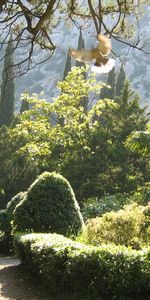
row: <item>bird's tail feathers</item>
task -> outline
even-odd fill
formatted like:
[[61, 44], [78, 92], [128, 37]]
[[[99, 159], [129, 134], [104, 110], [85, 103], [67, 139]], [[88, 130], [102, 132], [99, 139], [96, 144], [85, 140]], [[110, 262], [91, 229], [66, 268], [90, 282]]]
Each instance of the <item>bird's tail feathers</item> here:
[[107, 73], [112, 70], [115, 65], [115, 60], [111, 58], [110, 57], [105, 65], [98, 66], [94, 65], [91, 67], [92, 72], [100, 74], [105, 73]]

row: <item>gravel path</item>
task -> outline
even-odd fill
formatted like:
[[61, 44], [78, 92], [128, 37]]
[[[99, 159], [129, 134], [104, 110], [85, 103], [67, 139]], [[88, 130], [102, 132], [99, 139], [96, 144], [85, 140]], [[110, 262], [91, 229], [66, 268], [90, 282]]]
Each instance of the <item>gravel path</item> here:
[[52, 298], [48, 295], [46, 291], [39, 287], [39, 282], [37, 283], [35, 279], [33, 283], [33, 280], [25, 272], [23, 268], [20, 264], [20, 263], [19, 259], [12, 257], [4, 257], [0, 258], [0, 300], [59, 300], [61, 299]]

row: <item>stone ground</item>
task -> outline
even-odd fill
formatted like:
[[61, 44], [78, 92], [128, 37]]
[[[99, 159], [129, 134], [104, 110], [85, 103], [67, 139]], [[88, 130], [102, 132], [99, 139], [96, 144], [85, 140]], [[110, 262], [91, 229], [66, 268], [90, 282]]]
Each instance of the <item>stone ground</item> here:
[[18, 259], [14, 257], [0, 257], [0, 300], [71, 300], [71, 298], [60, 296], [61, 297], [54, 298], [48, 295], [48, 292], [43, 288], [45, 287], [40, 287], [40, 282], [36, 279], [31, 278], [21, 265], [19, 259]]

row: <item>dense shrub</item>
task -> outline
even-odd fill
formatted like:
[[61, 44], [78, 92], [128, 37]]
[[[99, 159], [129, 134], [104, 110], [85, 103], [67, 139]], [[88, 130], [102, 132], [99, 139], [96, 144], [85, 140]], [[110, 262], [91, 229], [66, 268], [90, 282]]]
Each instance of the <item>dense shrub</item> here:
[[75, 233], [80, 230], [83, 224], [83, 219], [79, 207], [72, 189], [68, 181], [61, 175], [54, 173], [45, 172], [39, 176], [31, 186], [27, 192], [23, 199], [17, 206], [14, 212], [14, 218], [13, 225], [14, 231], [22, 231], [45, 232], [55, 232], [65, 234], [72, 232]]
[[115, 299], [119, 300], [140, 299], [148, 299], [150, 284], [149, 286], [150, 273], [148, 257], [149, 253], [148, 249], [144, 249], [141, 251], [132, 250], [122, 246], [112, 246], [112, 245], [100, 247], [88, 246], [87, 245], [75, 242], [60, 235], [54, 234], [27, 234], [29, 235], [15, 236], [14, 241], [16, 250], [22, 260], [31, 270], [39, 274], [50, 289], [50, 291], [55, 293], [60, 292], [64, 292], [78, 294], [80, 300], [84, 295], [85, 299]]
[[13, 197], [12, 199], [7, 205], [7, 209], [1, 210], [0, 213], [0, 253], [7, 254], [11, 252], [13, 247], [12, 243], [11, 230], [12, 230], [11, 223], [13, 219], [13, 211], [18, 203], [20, 202], [23, 197], [25, 193], [22, 193], [22, 192]]
[[0, 231], [0, 255], [6, 255], [10, 254], [12, 246], [10, 238], [5, 233]]
[[88, 220], [86, 225], [83, 230], [81, 237], [85, 241], [92, 244], [97, 245], [104, 243], [114, 243], [117, 245], [119, 244], [128, 246], [129, 245], [134, 247], [138, 247], [140, 243], [146, 243], [148, 239], [148, 228], [144, 229], [143, 225], [147, 219], [147, 223], [150, 216], [145, 216], [144, 213], [146, 214], [146, 207], [140, 206], [136, 203], [132, 203], [132, 204], [124, 206], [124, 209], [122, 209], [117, 212], [110, 212], [105, 214], [101, 217], [94, 218]]
[[13, 212], [17, 204], [22, 200], [25, 193], [22, 192], [16, 195], [16, 196], [12, 198], [10, 202], [8, 202], [7, 207], [6, 209], [0, 210], [0, 231], [8, 235], [11, 233], [11, 222], [13, 218]]
[[130, 200], [132, 200], [134, 202], [144, 205], [148, 204], [150, 201], [150, 182], [146, 182], [143, 186], [139, 186], [137, 190], [136, 190], [132, 196], [130, 196]]
[[20, 202], [26, 194], [26, 192], [21, 192], [16, 195], [8, 202], [7, 207], [7, 212], [9, 220], [12, 221], [13, 219], [13, 211], [14, 211], [16, 207]]
[[7, 210], [5, 209], [0, 211], [0, 254], [9, 254], [10, 252], [11, 247], [12, 243], [11, 244], [11, 239], [10, 235], [11, 229], [10, 223], [8, 219]]
[[7, 209], [3, 209], [5, 210], [1, 210], [0, 213], [0, 231], [6, 234], [8, 234], [11, 230], [10, 224], [8, 218]]
[[150, 200], [150, 183], [148, 182], [143, 186], [139, 187], [133, 194], [123, 194], [119, 193], [114, 195], [107, 195], [101, 198], [95, 197], [89, 198], [83, 203], [82, 212], [84, 219], [86, 220], [90, 218], [94, 218], [98, 216], [100, 216], [107, 212], [116, 211], [117, 211], [122, 208], [125, 204], [129, 204], [135, 202], [139, 204], [140, 205], [146, 205]]
[[6, 206], [5, 193], [4, 189], [0, 187], [0, 210], [4, 209]]
[[141, 232], [142, 238], [146, 243], [150, 243], [150, 201], [149, 204], [145, 207], [143, 211], [144, 217], [144, 221], [141, 226]]
[[103, 197], [99, 199], [96, 197], [90, 198], [85, 201], [82, 208], [82, 213], [85, 220], [89, 219], [90, 218], [94, 218], [98, 216], [100, 216], [107, 212], [114, 211], [116, 211], [120, 209], [126, 204], [130, 202], [129, 198], [128, 197], [126, 194], [118, 194], [114, 195], [108, 195]]

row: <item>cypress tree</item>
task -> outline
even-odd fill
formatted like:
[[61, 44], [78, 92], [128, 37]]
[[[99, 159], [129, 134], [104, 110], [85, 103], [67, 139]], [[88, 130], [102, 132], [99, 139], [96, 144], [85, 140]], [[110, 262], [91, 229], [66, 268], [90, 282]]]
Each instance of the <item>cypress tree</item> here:
[[109, 88], [107, 87], [102, 88], [100, 95], [100, 98], [103, 99], [105, 98], [114, 99], [115, 93], [115, 68], [114, 68], [108, 73], [107, 84], [108, 86], [109, 84]]
[[[78, 43], [78, 50], [84, 49], [85, 47], [84, 38], [83, 40], [82, 31], [80, 27], [80, 33]], [[82, 100], [81, 105], [83, 106], [85, 113], [88, 109], [88, 98], [86, 98]], [[77, 61], [76, 62], [76, 66], [79, 67], [85, 66], [85, 63]], [[84, 72], [84, 78], [86, 78], [86, 72]]]
[[[80, 28], [80, 33], [78, 43], [78, 50], [81, 50], [83, 48], [84, 50], [85, 46], [84, 40], [82, 36], [82, 31]], [[81, 67], [85, 65], [83, 62], [76, 61], [76, 65], [77, 67]]]
[[20, 112], [21, 115], [24, 111], [26, 111], [30, 109], [29, 102], [24, 99], [23, 99], [21, 103]]
[[0, 126], [7, 125], [5, 126], [10, 126], [14, 116], [14, 112], [15, 94], [15, 83], [13, 78], [12, 77], [13, 73], [14, 57], [14, 50], [13, 45], [11, 37], [6, 48], [5, 53], [4, 65], [2, 75], [1, 93], [0, 102]]
[[123, 65], [122, 63], [119, 74], [118, 75], [116, 83], [116, 87], [115, 96], [120, 96], [123, 89], [126, 78], [126, 76]]
[[[121, 129], [121, 137], [126, 138], [132, 131], [137, 130], [144, 130], [145, 127], [148, 121], [148, 119], [145, 112], [145, 108], [140, 107], [139, 101], [139, 97], [132, 89], [130, 85], [129, 81], [125, 80], [120, 96], [115, 98], [115, 101], [119, 104], [118, 115], [118, 124]], [[120, 125], [119, 125], [119, 119], [121, 120]]]
[[[66, 77], [69, 71], [70, 73], [71, 69], [71, 57], [68, 53], [67, 55], [67, 58], [65, 67], [63, 76], [63, 80], [65, 80]], [[57, 121], [58, 121], [58, 123], [62, 126], [64, 126], [64, 118], [63, 117], [59, 117]]]
[[65, 79], [69, 71], [71, 71], [71, 57], [68, 53], [66, 63], [64, 71], [63, 80]]

